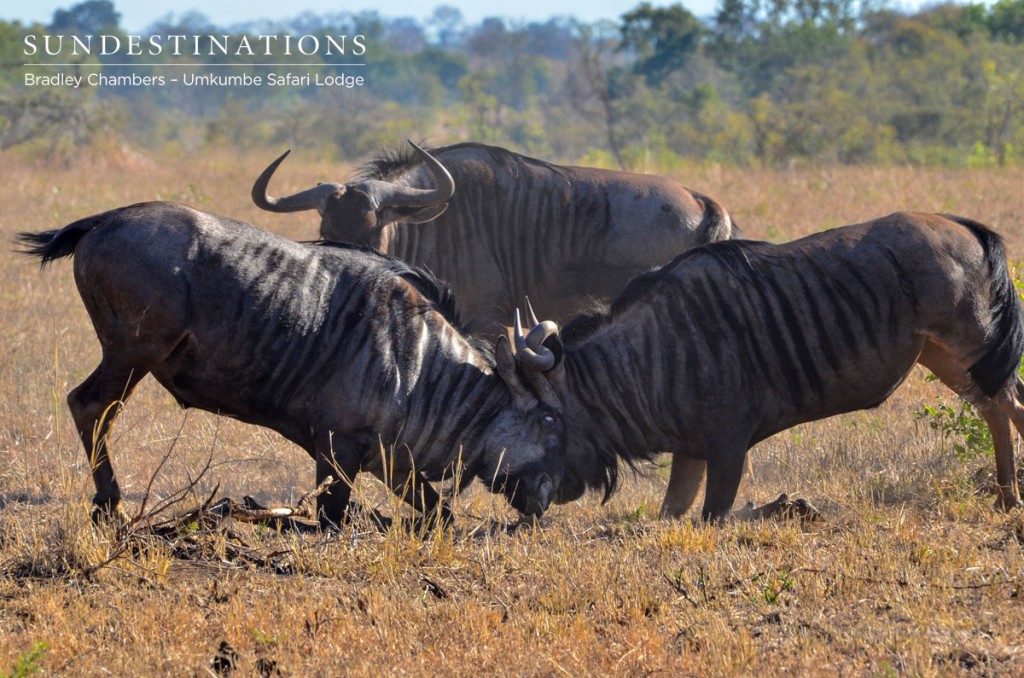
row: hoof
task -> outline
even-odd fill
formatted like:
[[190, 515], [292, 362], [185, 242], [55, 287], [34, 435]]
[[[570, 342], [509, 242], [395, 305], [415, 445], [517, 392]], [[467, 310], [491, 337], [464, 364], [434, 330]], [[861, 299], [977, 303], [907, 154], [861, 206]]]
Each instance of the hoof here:
[[127, 513], [121, 508], [119, 500], [115, 502], [106, 502], [94, 504], [91, 514], [91, 521], [96, 527], [109, 526], [119, 528], [125, 525], [131, 520]]
[[351, 500], [347, 505], [340, 519], [333, 519], [320, 512], [319, 523], [320, 529], [324, 531], [338, 531], [342, 525], [354, 522], [361, 527], [364, 521], [367, 526], [381, 533], [385, 533], [391, 528], [393, 520], [375, 509], [363, 506]]
[[667, 520], [672, 520], [685, 517], [686, 512], [673, 508], [663, 506], [659, 512], [659, 518]]
[[418, 534], [426, 536], [439, 529], [444, 530], [454, 524], [454, 520], [451, 510], [445, 506], [439, 510], [435, 510], [415, 519], [412, 525], [414, 531]]
[[1020, 508], [1024, 505], [1018, 497], [1010, 496], [1005, 496], [1001, 494], [995, 499], [995, 509], [1007, 512]]

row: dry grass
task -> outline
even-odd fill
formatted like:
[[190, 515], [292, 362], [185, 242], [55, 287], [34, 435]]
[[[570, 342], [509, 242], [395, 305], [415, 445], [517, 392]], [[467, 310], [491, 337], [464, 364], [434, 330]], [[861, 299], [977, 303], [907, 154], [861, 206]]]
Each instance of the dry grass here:
[[[667, 476], [662, 467], [632, 480], [604, 507], [593, 497], [552, 511], [539, 526], [507, 531], [512, 512], [475, 488], [457, 500], [457, 529], [420, 538], [402, 531], [381, 534], [363, 520], [331, 540], [246, 526], [196, 532], [177, 542], [139, 538], [100, 568], [125, 543], [112, 529], [94, 530], [87, 518], [92, 482], [62, 399], [98, 362], [98, 347], [65, 262], [45, 273], [5, 245], [0, 254], [0, 673], [83, 675], [202, 674], [231, 662], [241, 674], [671, 674], [1024, 674], [1024, 515], [996, 513], [984, 485], [992, 460], [958, 463], [913, 411], [943, 392], [919, 372], [882, 408], [795, 428], [757, 446], [740, 498], [765, 501], [784, 491], [806, 497], [824, 511], [825, 522], [705, 527], [656, 519]], [[780, 240], [906, 208], [961, 213], [991, 224], [1009, 239], [1011, 255], [1024, 259], [1024, 172], [888, 169], [766, 171], [696, 168], [681, 181], [719, 197], [750, 236]], [[315, 233], [311, 215], [267, 216], [249, 203], [248, 185], [277, 149], [255, 156], [213, 153], [192, 159], [137, 154], [109, 146], [62, 165], [3, 154], [1, 242], [20, 230], [45, 230], [114, 206], [150, 199], [177, 199], [303, 239]], [[137, 508], [152, 474], [171, 451], [153, 486], [157, 498], [182, 488], [211, 460], [212, 469], [194, 484], [197, 503], [220, 483], [222, 494], [291, 503], [313, 486], [313, 465], [303, 452], [269, 432], [198, 412], [183, 413], [151, 379], [134, 396], [115, 429], [114, 460], [131, 510]], [[280, 192], [345, 175], [343, 168], [305, 163], [299, 156], [274, 186]], [[359, 488], [368, 503], [390, 513], [393, 506], [379, 486], [364, 481]]]

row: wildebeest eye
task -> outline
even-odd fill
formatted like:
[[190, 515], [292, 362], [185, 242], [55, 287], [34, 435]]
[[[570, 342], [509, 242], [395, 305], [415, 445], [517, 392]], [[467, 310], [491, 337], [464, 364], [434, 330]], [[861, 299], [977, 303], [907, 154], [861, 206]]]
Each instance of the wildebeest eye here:
[[544, 415], [543, 419], [544, 423], [548, 424], [549, 425], [553, 425], [555, 424], [555, 420], [553, 416], [549, 415]]

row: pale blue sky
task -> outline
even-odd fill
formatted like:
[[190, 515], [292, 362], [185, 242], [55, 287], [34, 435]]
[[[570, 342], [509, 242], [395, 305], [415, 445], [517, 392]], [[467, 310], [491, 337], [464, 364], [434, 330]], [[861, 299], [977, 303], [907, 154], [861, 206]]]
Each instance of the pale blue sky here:
[[[226, 25], [263, 18], [275, 20], [292, 17], [306, 10], [318, 13], [375, 10], [385, 17], [410, 16], [421, 20], [431, 15], [438, 5], [457, 6], [467, 23], [475, 24], [485, 17], [498, 16], [514, 20], [542, 21], [554, 16], [572, 16], [587, 22], [603, 19], [617, 20], [622, 14], [638, 5], [643, 0], [569, 0], [556, 3], [548, 0], [392, 0], [385, 2], [378, 0], [293, 0], [289, 2], [277, 0], [128, 0], [113, 0], [122, 17], [122, 27], [130, 31], [140, 31], [156, 20], [172, 12], [179, 16], [191, 9], [201, 12], [217, 25]], [[79, 0], [3, 0], [0, 19], [49, 23], [55, 9], [72, 7]], [[682, 0], [682, 4], [697, 16], [711, 16], [719, 0]], [[922, 4], [922, 0], [902, 0], [901, 7], [915, 7]], [[674, 3], [654, 0], [652, 4], [662, 6]]]
[[[226, 25], [263, 18], [280, 19], [291, 17], [308, 10], [318, 13], [351, 12], [374, 10], [387, 17], [410, 16], [420, 20], [429, 17], [438, 5], [457, 6], [467, 23], [477, 23], [485, 17], [499, 16], [511, 19], [544, 20], [553, 16], [573, 16], [588, 22], [604, 18], [615, 19], [639, 4], [643, 0], [574, 0], [556, 3], [549, 0], [438, 0], [392, 0], [385, 2], [378, 0], [294, 0], [288, 3], [277, 0], [219, 0], [204, 2], [197, 0], [114, 0], [115, 6], [122, 15], [122, 28], [140, 30], [171, 12], [179, 15], [191, 9], [201, 12], [217, 25]], [[0, 17], [9, 20], [49, 22], [55, 9], [72, 7], [79, 0], [20, 0], [17, 8], [8, 6], [0, 11]], [[684, 0], [684, 5], [697, 15], [711, 14], [718, 0]], [[667, 2], [654, 2], [655, 6], [671, 4]]]

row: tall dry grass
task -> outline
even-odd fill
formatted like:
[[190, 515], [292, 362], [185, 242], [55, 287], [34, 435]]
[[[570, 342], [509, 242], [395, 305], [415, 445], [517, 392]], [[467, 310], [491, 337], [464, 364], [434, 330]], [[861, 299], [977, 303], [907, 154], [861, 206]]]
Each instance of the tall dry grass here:
[[[1024, 555], [1024, 517], [991, 509], [990, 458], [958, 462], [935, 431], [912, 416], [923, 402], [952, 397], [917, 371], [884, 407], [791, 429], [754, 449], [752, 474], [740, 489], [741, 500], [765, 501], [784, 491], [806, 497], [824, 511], [823, 523], [774, 523], [710, 528], [656, 518], [667, 470], [657, 466], [632, 479], [604, 506], [594, 497], [554, 509], [535, 527], [507, 529], [514, 516], [500, 501], [475, 488], [456, 500], [458, 527], [422, 538], [399, 529], [383, 534], [359, 520], [332, 540], [240, 525], [175, 541], [138, 539], [128, 544], [111, 528], [95, 529], [87, 519], [92, 480], [62, 398], [98, 363], [99, 350], [65, 261], [41, 274], [33, 262], [10, 251], [15, 232], [53, 228], [111, 207], [151, 199], [180, 200], [300, 239], [314, 237], [314, 215], [266, 215], [247, 198], [251, 180], [278, 151], [242, 156], [223, 151], [188, 157], [145, 155], [109, 145], [60, 164], [2, 153], [0, 192], [0, 395], [0, 674], [123, 675], [199, 674], [232, 664], [241, 675], [421, 674], [676, 675], [1019, 674], [1024, 671]], [[1024, 172], [854, 168], [760, 171], [696, 167], [678, 180], [721, 199], [749, 237], [781, 240], [903, 209], [955, 212], [987, 222], [1007, 237], [1011, 256], [1024, 259]], [[192, 481], [196, 503], [211, 492], [291, 503], [313, 485], [313, 464], [302, 451], [269, 432], [201, 412], [184, 412], [151, 380], [145, 380], [115, 426], [113, 457], [130, 511], [137, 510], [152, 477], [154, 497], [166, 496]], [[274, 183], [278, 193], [346, 176], [346, 168], [303, 162], [300, 155]], [[366, 502], [388, 513], [397, 509], [380, 486], [362, 480], [358, 489]]]

